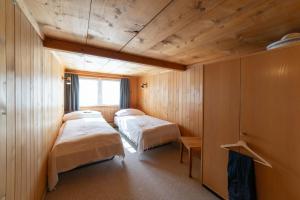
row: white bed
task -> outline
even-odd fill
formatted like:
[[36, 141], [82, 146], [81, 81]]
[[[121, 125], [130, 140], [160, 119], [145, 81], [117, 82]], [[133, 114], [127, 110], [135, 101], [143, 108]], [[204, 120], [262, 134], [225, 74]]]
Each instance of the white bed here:
[[101, 114], [97, 116], [93, 115], [88, 116], [82, 115], [83, 111], [78, 111], [79, 115], [76, 117], [69, 117], [62, 126], [56, 141], [50, 153], [48, 163], [48, 184], [49, 190], [53, 190], [58, 181], [58, 173], [70, 170], [82, 165], [113, 157], [116, 155], [123, 157], [125, 156], [120, 134], [107, 123]]
[[116, 115], [114, 119], [115, 124], [118, 126], [120, 132], [127, 136], [127, 138], [137, 145], [137, 149], [139, 153], [141, 153], [150, 148], [163, 144], [175, 141], [177, 141], [180, 136], [180, 132], [178, 126], [174, 123], [173, 123], [143, 114], [144, 113], [137, 113], [133, 112], [135, 113], [131, 113], [124, 115]]

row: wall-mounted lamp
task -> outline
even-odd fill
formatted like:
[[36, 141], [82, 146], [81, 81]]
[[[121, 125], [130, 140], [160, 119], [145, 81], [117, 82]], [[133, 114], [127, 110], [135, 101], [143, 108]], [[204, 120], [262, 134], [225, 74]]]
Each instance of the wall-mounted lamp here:
[[65, 84], [70, 85], [71, 85], [71, 77], [62, 77], [62, 80], [65, 81]]
[[147, 88], [148, 86], [148, 84], [146, 83], [142, 83], [141, 86], [141, 88]]

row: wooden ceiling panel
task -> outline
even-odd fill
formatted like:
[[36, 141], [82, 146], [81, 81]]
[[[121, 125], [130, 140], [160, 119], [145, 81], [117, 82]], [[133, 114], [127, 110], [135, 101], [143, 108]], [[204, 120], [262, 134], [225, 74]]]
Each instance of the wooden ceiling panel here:
[[65, 30], [58, 29], [51, 25], [47, 25], [43, 24], [44, 25], [40, 25], [42, 31], [45, 35], [50, 36], [52, 37], [50, 38], [57, 38], [57, 39], [69, 41], [76, 42], [83, 44], [86, 43], [86, 38], [79, 34], [69, 32]]
[[44, 1], [36, 0], [24, 0], [25, 3], [38, 23], [41, 29], [45, 35], [57, 38], [84, 43], [86, 42], [88, 24], [91, 0], [42, 0]]
[[[223, 0], [205, 0], [201, 1], [189, 0], [175, 0], [162, 12], [150, 23], [132, 40], [127, 44], [123, 51], [128, 52], [133, 52], [143, 54], [150, 49], [161, 43], [162, 46], [166, 46], [171, 44], [173, 42], [170, 40], [177, 40], [182, 38], [177, 37], [177, 32], [179, 31], [189, 24], [200, 19], [204, 15], [219, 4], [223, 2]], [[161, 54], [165, 52], [160, 51]]]
[[75, 42], [64, 41], [56, 39], [45, 37], [43, 44], [44, 47], [56, 50], [84, 54], [108, 58], [116, 60], [138, 63], [142, 65], [148, 65], [171, 69], [176, 70], [182, 70], [182, 71], [186, 70], [186, 66], [182, 64], [156, 59], [148, 57], [135, 55], [117, 51], [105, 48], [95, 47], [90, 45], [77, 43]]
[[145, 25], [163, 9], [171, 0], [157, 0], [153, 1], [145, 0], [137, 0], [139, 1], [131, 0], [93, 0], [92, 3], [90, 20], [88, 34], [88, 44], [93, 45], [110, 48], [111, 49], [119, 50], [139, 32], [143, 29]]
[[[233, 56], [256, 52], [265, 49], [266, 45], [275, 40], [277, 40], [285, 34], [294, 31], [300, 31], [299, 11], [300, 7], [300, 1], [294, 0], [285, 1], [277, 0], [242, 0], [240, 1], [228, 0], [214, 2], [214, 7], [210, 9], [206, 9], [205, 4], [201, 4], [204, 12], [200, 15], [194, 17], [184, 23], [177, 19], [175, 14], [172, 19], [171, 28], [177, 25], [173, 25], [183, 23], [177, 30], [172, 31], [161, 37], [155, 37], [159, 29], [157, 24], [163, 24], [167, 27], [171, 26], [164, 24], [164, 19], [170, 19], [171, 14], [167, 12], [174, 13], [167, 9], [171, 9], [171, 5], [154, 20], [124, 48], [124, 51], [131, 52], [137, 52], [142, 55], [145, 54], [155, 58], [162, 58], [176, 62], [186, 64], [192, 64], [196, 62], [205, 62], [222, 57]], [[144, 42], [139, 38], [151, 38], [150, 42]], [[199, 53], [206, 50], [209, 52], [205, 57]], [[173, 7], [176, 3], [181, 1], [174, 1]], [[147, 27], [150, 31], [146, 31]]]
[[[216, 27], [206, 31], [204, 34], [200, 34], [196, 37], [185, 43], [180, 45], [180, 50], [172, 48], [164, 51], [169, 53], [170, 57], [175, 57], [183, 63], [193, 63], [200, 62], [204, 63], [215, 59], [212, 53], [210, 58], [197, 55], [197, 52], [208, 48], [224, 53], [223, 57], [231, 56], [231, 57], [254, 53], [265, 49], [267, 45], [274, 41], [279, 39], [284, 35], [288, 33], [300, 30], [299, 12], [296, 11], [300, 9], [300, 1], [286, 1], [274, 0], [272, 1], [248, 1], [250, 2], [230, 16], [224, 22], [220, 21]], [[182, 30], [178, 35], [185, 35], [185, 30]], [[291, 13], [286, 12], [288, 9]], [[218, 55], [216, 53], [216, 60]]]
[[[204, 63], [239, 56], [264, 50], [267, 44], [279, 39], [284, 35], [291, 32], [300, 32], [300, 0], [150, 0], [42, 0], [24, 0], [33, 16], [37, 21], [45, 35], [52, 37], [84, 43], [90, 46], [109, 48], [114, 50], [118, 53], [129, 53], [187, 65], [199, 62]], [[131, 62], [123, 73], [135, 73], [130, 71], [137, 70], [136, 74], [150, 72], [145, 65], [140, 64], [135, 68]], [[118, 73], [120, 69], [118, 62], [109, 61], [105, 66]], [[153, 71], [161, 71], [161, 68], [153, 68]], [[138, 71], [141, 65], [144, 70]], [[123, 61], [121, 66], [126, 66]]]
[[96, 56], [92, 56], [84, 54], [76, 53], [72, 53], [60, 51], [53, 51], [59, 58], [62, 62], [65, 65], [66, 69], [73, 70], [86, 71], [102, 73], [111, 74], [130, 75], [134, 76], [138, 76], [148, 74], [160, 73], [165, 72], [170, 70], [152, 66], [139, 64], [118, 60], [112, 59]]

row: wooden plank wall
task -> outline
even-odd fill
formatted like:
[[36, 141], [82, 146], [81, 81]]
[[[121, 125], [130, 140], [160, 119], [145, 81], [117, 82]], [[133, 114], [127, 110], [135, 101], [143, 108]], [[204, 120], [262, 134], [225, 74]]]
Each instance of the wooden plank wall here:
[[114, 117], [115, 113], [119, 110], [119, 106], [92, 106], [90, 107], [81, 107], [80, 110], [93, 110], [98, 111], [102, 113], [102, 115], [107, 122], [112, 123], [113, 123], [114, 119]]
[[[173, 122], [178, 123], [182, 135], [187, 135], [202, 136], [203, 122], [202, 108], [203, 106], [203, 66], [198, 64], [198, 65], [189, 66], [187, 70], [183, 72], [177, 71], [173, 71], [151, 76], [146, 76], [138, 78], [138, 108], [150, 115]], [[148, 83], [148, 88], [141, 88], [141, 83]]]
[[1, 106], [0, 121], [1, 125], [0, 136], [1, 146], [0, 161], [1, 165], [0, 176], [0, 199], [5, 199], [9, 200], [18, 199], [30, 199], [28, 200], [42, 199], [46, 186], [47, 164], [47, 156], [57, 134], [60, 126], [63, 112], [63, 83], [62, 78], [64, 70], [62, 66], [51, 53], [43, 48], [41, 40], [19, 8], [13, 5], [12, 1], [8, 0], [0, 0], [0, 62]]
[[7, 172], [6, 163], [6, 124], [7, 116], [2, 114], [5, 112], [6, 108], [6, 83], [7, 79], [6, 74], [6, 55], [5, 42], [6, 38], [5, 29], [6, 22], [5, 13], [5, 1], [1, 0], [0, 3], [0, 113], [0, 166], [0, 199], [4, 199], [2, 198], [5, 197], [6, 189], [6, 170]]
[[[100, 111], [107, 122], [112, 123], [113, 123], [115, 113], [119, 110], [119, 106], [94, 106], [90, 107], [81, 107], [80, 110], [88, 110], [86, 109]], [[130, 82], [130, 107], [132, 108], [136, 108], [137, 106], [137, 99], [138, 81], [137, 77], [131, 77], [129, 78]]]

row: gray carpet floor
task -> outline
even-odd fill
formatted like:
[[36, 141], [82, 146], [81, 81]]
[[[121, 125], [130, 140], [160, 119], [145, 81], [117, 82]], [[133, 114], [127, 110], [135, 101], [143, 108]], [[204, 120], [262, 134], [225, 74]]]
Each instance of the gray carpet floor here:
[[200, 159], [195, 158], [193, 174], [194, 178], [188, 178], [188, 166], [186, 153], [184, 158], [185, 162], [182, 164], [179, 163], [179, 149], [177, 144], [171, 144], [152, 149], [139, 156], [126, 140], [124, 140], [126, 149], [126, 156], [123, 163], [120, 158], [116, 157], [114, 159], [82, 167], [60, 175], [60, 179], [55, 191], [47, 193], [46, 200], [137, 200], [217, 200], [218, 198], [200, 184]]

